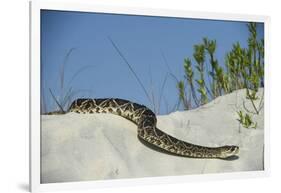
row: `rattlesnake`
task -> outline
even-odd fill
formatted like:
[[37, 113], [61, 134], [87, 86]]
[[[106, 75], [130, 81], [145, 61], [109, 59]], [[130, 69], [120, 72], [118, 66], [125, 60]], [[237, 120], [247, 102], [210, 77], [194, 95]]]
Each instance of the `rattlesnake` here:
[[[156, 116], [150, 109], [143, 105], [138, 104], [127, 100], [122, 99], [108, 98], [103, 99], [78, 99], [73, 102], [70, 106], [67, 112], [84, 113], [82, 114], [91, 113], [110, 113], [118, 115], [131, 121], [137, 125], [137, 130], [138, 136], [140, 140], [157, 149], [165, 152], [177, 155], [186, 157], [199, 158], [219, 158], [223, 159], [235, 156], [239, 153], [239, 146], [234, 146], [208, 147], [191, 144], [173, 137], [158, 129], [156, 126], [157, 121]], [[66, 112], [52, 112], [51, 114], [60, 114]]]

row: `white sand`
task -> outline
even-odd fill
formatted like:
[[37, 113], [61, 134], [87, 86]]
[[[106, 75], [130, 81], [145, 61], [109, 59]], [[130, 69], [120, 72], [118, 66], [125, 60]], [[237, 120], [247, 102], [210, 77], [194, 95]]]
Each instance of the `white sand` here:
[[[243, 109], [243, 100], [245, 100], [245, 90], [241, 90], [234, 93], [220, 97], [210, 103], [195, 110], [180, 112], [176, 112], [163, 116], [158, 116], [158, 128], [174, 136], [186, 141], [207, 146], [238, 145], [240, 148], [239, 158], [235, 160], [203, 159], [194, 159], [170, 155], [158, 152], [143, 145], [137, 138], [137, 126], [125, 119], [116, 115], [106, 114], [91, 114], [87, 115], [71, 113], [63, 115], [42, 116], [42, 127], [41, 182], [45, 183], [90, 180], [96, 180], [126, 178], [130, 178], [151, 176], [166, 176], [209, 173], [243, 171], [263, 170], [263, 147], [264, 143], [263, 120], [263, 109], [259, 115], [253, 116], [254, 120], [258, 122], [258, 129], [247, 129], [240, 126], [237, 120], [238, 117], [236, 111]], [[253, 109], [248, 99], [245, 104], [249, 109]], [[261, 96], [263, 91], [261, 89], [259, 95]]]

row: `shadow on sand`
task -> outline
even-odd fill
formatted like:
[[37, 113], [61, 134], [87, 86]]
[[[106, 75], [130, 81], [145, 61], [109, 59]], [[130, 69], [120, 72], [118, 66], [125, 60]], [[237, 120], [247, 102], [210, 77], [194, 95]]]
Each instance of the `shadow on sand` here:
[[158, 147], [152, 144], [151, 144], [139, 137], [138, 136], [139, 141], [146, 146], [158, 152], [164, 153], [170, 155], [181, 157], [196, 159], [217, 159], [229, 161], [233, 161], [239, 159], [239, 156], [233, 156], [226, 158], [197, 158], [191, 157], [180, 155], [166, 151], [166, 150], [158, 148]]

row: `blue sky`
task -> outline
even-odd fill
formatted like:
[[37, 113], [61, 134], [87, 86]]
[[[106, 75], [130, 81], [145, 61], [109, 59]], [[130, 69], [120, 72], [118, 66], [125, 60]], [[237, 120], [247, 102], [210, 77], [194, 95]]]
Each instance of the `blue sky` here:
[[[134, 69], [138, 76], [149, 93], [154, 95], [156, 107], [158, 104], [160, 92], [165, 77], [169, 71], [163, 57], [163, 54], [173, 74], [179, 79], [183, 79], [183, 60], [187, 57], [192, 57], [194, 44], [201, 43], [204, 36], [217, 41], [216, 55], [219, 63], [223, 67], [225, 54], [230, 51], [233, 43], [239, 41], [243, 48], [247, 46], [248, 30], [245, 22], [240, 22], [209, 20], [155, 17], [86, 13], [82, 12], [69, 12], [42, 10], [41, 15], [41, 86], [46, 111], [54, 110], [55, 104], [48, 89], [51, 89], [56, 97], [60, 98], [63, 94], [60, 88], [60, 69], [70, 49], [74, 48], [66, 61], [64, 79], [64, 94], [69, 86], [77, 92], [76, 97], [83, 97], [102, 98], [106, 97], [123, 98], [146, 105], [151, 108], [153, 106], [123, 60], [109, 41], [108, 36], [113, 40]], [[168, 75], [160, 104], [160, 113], [164, 114], [177, 103], [178, 98], [175, 79]], [[258, 34], [260, 38], [264, 35], [263, 24], [258, 24]], [[80, 72], [77, 76], [73, 76], [78, 72]]]

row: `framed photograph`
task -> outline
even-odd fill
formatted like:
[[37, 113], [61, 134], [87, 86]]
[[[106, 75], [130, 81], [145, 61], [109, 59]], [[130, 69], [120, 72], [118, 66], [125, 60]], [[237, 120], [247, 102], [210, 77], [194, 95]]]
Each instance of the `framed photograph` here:
[[148, 9], [129, 7], [105, 6], [96, 4], [32, 1], [30, 5], [30, 174], [30, 187], [32, 192], [51, 190], [116, 186], [124, 186], [137, 184], [172, 183], [197, 180], [228, 179], [264, 176], [269, 172], [269, 107], [268, 103], [269, 85], [268, 73], [269, 57], [269, 17], [263, 16], [212, 13], [175, 10]]

